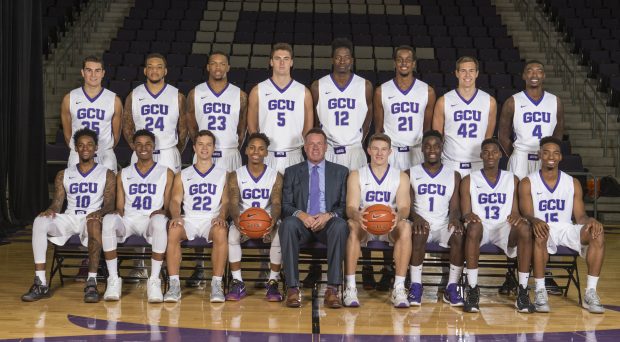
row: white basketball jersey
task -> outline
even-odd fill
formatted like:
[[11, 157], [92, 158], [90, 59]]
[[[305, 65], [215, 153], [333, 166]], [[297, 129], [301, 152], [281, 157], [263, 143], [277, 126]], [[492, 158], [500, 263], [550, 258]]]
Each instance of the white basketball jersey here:
[[130, 165], [122, 170], [121, 178], [125, 197], [125, 203], [124, 207], [125, 215], [139, 214], [140, 215], [149, 215], [154, 211], [164, 208], [164, 198], [167, 181], [167, 174], [168, 168], [158, 163], [154, 163], [150, 170], [143, 174], [138, 169], [136, 164]]
[[251, 174], [247, 166], [242, 166], [236, 170], [237, 182], [240, 192], [240, 213], [251, 207], [258, 207], [264, 209], [271, 215], [271, 198], [272, 190], [276, 180], [278, 172], [270, 167], [265, 165], [263, 173], [256, 178]]
[[573, 206], [574, 188], [573, 177], [559, 170], [557, 183], [553, 189], [542, 180], [541, 170], [528, 175], [530, 182], [534, 211], [534, 216], [548, 223], [553, 222], [568, 223], [572, 223]]
[[196, 86], [194, 90], [194, 97], [195, 115], [199, 130], [210, 130], [216, 137], [216, 149], [229, 148], [237, 148], [238, 144], [237, 127], [239, 122], [240, 106], [240, 89], [229, 82], [220, 93], [216, 93], [206, 82]]
[[386, 82], [381, 85], [381, 98], [384, 114], [383, 125], [385, 133], [391, 138], [393, 147], [406, 147], [415, 146], [421, 144], [423, 132], [424, 116], [428, 100], [428, 85], [421, 80], [415, 79], [409, 88], [404, 91], [398, 86], [395, 79]]
[[108, 168], [95, 163], [92, 169], [86, 173], [83, 173], [79, 170], [77, 165], [73, 165], [65, 169], [63, 181], [67, 202], [67, 207], [64, 213], [79, 214], [88, 214], [102, 208]]
[[214, 164], [210, 169], [203, 174], [193, 165], [182, 170], [181, 174], [184, 193], [183, 202], [183, 209], [186, 217], [196, 217], [213, 218], [219, 214], [221, 206], [221, 199], [226, 182], [226, 170], [219, 168]]
[[536, 153], [539, 149], [539, 142], [541, 138], [548, 136], [552, 136], [557, 123], [557, 100], [556, 96], [545, 91], [542, 97], [536, 102], [523, 91], [513, 95], [514, 103], [513, 127], [515, 134], [514, 148], [521, 151], [532, 153]]
[[369, 165], [369, 164], [359, 169], [359, 182], [361, 193], [360, 209], [376, 204], [380, 204], [387, 205], [396, 211], [396, 195], [400, 182], [400, 170], [393, 168], [388, 164], [388, 167], [384, 175], [380, 179], [375, 175]]
[[427, 221], [433, 221], [442, 222], [448, 218], [450, 202], [454, 191], [455, 183], [455, 171], [443, 165], [438, 172], [434, 175], [429, 174], [422, 164], [418, 164], [410, 169], [410, 182], [415, 195], [414, 202], [415, 212], [420, 215]]
[[[112, 119], [114, 114], [116, 94], [103, 87], [99, 94], [93, 98], [89, 97], [82, 87], [71, 90], [69, 97], [70, 104], [69, 108], [71, 115], [72, 136], [78, 130], [84, 128], [88, 128], [96, 132], [98, 136], [98, 149], [103, 150], [112, 149], [114, 145], [114, 139], [112, 127]], [[73, 139], [71, 138], [69, 144], [71, 151], [75, 148]]]
[[132, 110], [133, 118], [136, 130], [142, 129], [146, 129], [152, 132], [155, 136], [155, 148], [158, 150], [169, 148], [177, 145], [178, 137], [177, 126], [179, 117], [178, 94], [178, 89], [169, 84], [165, 84], [158, 94], [154, 94], [149, 91], [144, 83], [135, 88], [132, 93]]
[[279, 88], [270, 78], [258, 84], [258, 91], [259, 109], [258, 114], [259, 126], [259, 130], [270, 138], [271, 142], [269, 146], [269, 151], [280, 151], [285, 152], [299, 149], [303, 144], [304, 110], [305, 86], [293, 79], [285, 88]]
[[361, 143], [363, 136], [363, 125], [368, 109], [366, 101], [366, 80], [352, 73], [348, 83], [342, 89], [335, 81], [331, 73], [319, 79], [318, 83], [319, 98], [316, 108], [319, 120], [331, 146], [349, 146]]
[[490, 103], [490, 95], [478, 88], [469, 102], [462, 98], [460, 94], [455, 90], [450, 91], [444, 95], [444, 113], [445, 117], [444, 128], [444, 141], [443, 156], [446, 160], [461, 162], [476, 162], [481, 161], [479, 154], [481, 150], [481, 143], [485, 138], [488, 122]]
[[478, 216], [485, 223], [495, 224], [506, 221], [512, 210], [515, 187], [514, 186], [514, 174], [509, 171], [499, 170], [496, 181], [493, 185], [486, 177], [483, 170], [479, 170], [470, 173], [470, 193], [472, 212]]

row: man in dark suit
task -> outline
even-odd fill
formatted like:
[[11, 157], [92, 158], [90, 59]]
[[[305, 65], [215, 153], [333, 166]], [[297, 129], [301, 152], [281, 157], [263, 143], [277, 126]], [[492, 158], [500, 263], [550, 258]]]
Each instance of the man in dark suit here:
[[301, 307], [301, 302], [298, 263], [300, 245], [317, 240], [327, 245], [328, 271], [328, 284], [325, 294], [325, 307], [338, 308], [342, 306], [338, 294], [338, 287], [342, 282], [342, 266], [349, 232], [345, 218], [346, 198], [346, 188], [348, 171], [346, 167], [326, 161], [324, 157], [327, 149], [327, 139], [325, 134], [320, 128], [312, 128], [305, 136], [304, 148], [308, 160], [289, 167], [285, 171], [282, 202], [282, 222], [279, 228], [279, 234], [287, 286], [286, 305], [290, 307]]

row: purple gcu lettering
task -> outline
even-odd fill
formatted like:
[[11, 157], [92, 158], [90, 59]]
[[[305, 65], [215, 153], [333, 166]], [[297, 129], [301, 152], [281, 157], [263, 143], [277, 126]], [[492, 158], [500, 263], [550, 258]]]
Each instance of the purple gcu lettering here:
[[481, 121], [481, 111], [473, 110], [458, 110], [460, 111], [455, 111], [453, 115], [454, 116], [454, 120], [455, 122], [462, 121]]
[[391, 194], [389, 191], [367, 191], [365, 201], [368, 202], [390, 202]]
[[146, 105], [141, 106], [141, 115], [168, 115], [168, 107], [170, 106], [163, 104], [150, 104]]
[[206, 114], [216, 113], [217, 114], [230, 114], [231, 108], [230, 104], [222, 103], [205, 103], [203, 106], [203, 113]]
[[275, 100], [270, 100], [268, 103], [268, 109], [271, 110], [285, 110], [294, 111], [295, 103], [296, 102], [292, 100], [276, 99], [278, 100], [273, 99]]
[[130, 184], [129, 187], [129, 193], [130, 195], [141, 194], [152, 194], [152, 195], [156, 194], [156, 190], [157, 186], [156, 184], [142, 183], [144, 184]]
[[202, 183], [198, 184], [193, 184], [189, 186], [189, 195], [206, 194], [214, 195], [216, 194], [217, 186], [216, 184], [205, 183]]
[[269, 199], [270, 195], [270, 189], [244, 189], [242, 192], [242, 199], [246, 200], [257, 199]]
[[523, 115], [523, 121], [524, 123], [537, 122], [541, 122], [550, 123], [551, 119], [551, 113], [549, 112], [525, 112]]
[[483, 193], [479, 194], [478, 199], [479, 204], [505, 204], [506, 202], [506, 194], [504, 193], [492, 193], [488, 194]]
[[563, 211], [565, 208], [565, 200], [557, 199], [550, 199], [548, 200], [542, 200], [540, 201], [538, 206], [539, 211]]
[[92, 183], [88, 182], [90, 183], [73, 183], [69, 185], [69, 192], [70, 194], [83, 193], [96, 193], [98, 188], [98, 184], [96, 183]]
[[355, 109], [355, 99], [347, 98], [333, 98], [328, 100], [328, 109]]
[[78, 108], [76, 115], [77, 115], [77, 119], [91, 119], [104, 120], [105, 116], [105, 110], [96, 108], [80, 108], [79, 110]]
[[418, 186], [418, 194], [420, 195], [429, 194], [433, 195], [437, 194], [438, 195], [445, 196], [446, 192], [446, 187], [445, 185], [435, 184], [421, 184], [419, 185]]
[[408, 113], [418, 113], [419, 111], [419, 104], [414, 102], [402, 102], [398, 103], [393, 103], [391, 106], [391, 113], [393, 114]]

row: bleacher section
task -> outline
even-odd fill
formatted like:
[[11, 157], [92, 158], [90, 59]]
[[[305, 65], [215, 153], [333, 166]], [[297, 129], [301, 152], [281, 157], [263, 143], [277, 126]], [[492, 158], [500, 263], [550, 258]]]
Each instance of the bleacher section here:
[[42, 45], [43, 53], [47, 56], [50, 52], [52, 47], [57, 45], [62, 35], [66, 33], [69, 27], [75, 20], [86, 4], [89, 0], [44, 0], [41, 2], [42, 20]]

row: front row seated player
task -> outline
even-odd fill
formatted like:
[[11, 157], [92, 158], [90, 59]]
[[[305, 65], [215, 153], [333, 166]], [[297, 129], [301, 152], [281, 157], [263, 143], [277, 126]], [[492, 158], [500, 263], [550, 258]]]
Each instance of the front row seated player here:
[[457, 286], [457, 282], [462, 272], [464, 261], [463, 253], [464, 237], [464, 232], [461, 220], [459, 193], [460, 176], [458, 172], [443, 165], [441, 158], [443, 146], [443, 137], [438, 131], [432, 130], [424, 133], [422, 141], [422, 150], [424, 158], [424, 162], [411, 168], [409, 172], [413, 210], [410, 211], [410, 219], [412, 223], [413, 247], [410, 264], [411, 283], [408, 297], [410, 305], [420, 306], [423, 292], [422, 281], [422, 267], [427, 242], [435, 242], [445, 248], [450, 248], [449, 258], [450, 264], [448, 283], [442, 300], [452, 306], [463, 306], [463, 299], [459, 293]]
[[117, 245], [126, 241], [128, 237], [135, 235], [144, 237], [152, 247], [151, 266], [151, 274], [147, 283], [147, 294], [148, 302], [153, 303], [163, 302], [163, 298], [159, 276], [167, 243], [168, 204], [171, 194], [171, 189], [174, 176], [172, 170], [153, 160], [153, 152], [155, 148], [155, 135], [147, 129], [135, 131], [132, 141], [137, 158], [137, 162], [121, 170], [117, 176], [116, 212], [106, 215], [103, 221], [103, 250], [109, 275], [104, 300], [109, 301], [116, 301], [121, 298], [122, 280], [118, 275]]
[[[207, 130], [201, 130], [197, 133], [193, 146], [196, 157], [196, 163], [184, 169], [175, 176], [169, 208], [171, 216], [168, 234], [168, 242], [166, 254], [167, 267], [170, 277], [168, 290], [164, 296], [164, 302], [178, 302], [181, 298], [179, 274], [181, 258], [181, 242], [187, 240], [191, 241], [199, 237], [203, 237], [213, 244], [211, 257], [213, 266], [213, 273], [210, 298], [210, 302], [225, 302], [222, 280], [227, 256], [227, 242], [228, 228], [226, 222], [228, 207], [228, 189], [226, 183], [227, 174], [226, 170], [216, 167], [212, 159], [216, 141], [215, 135]], [[181, 204], [185, 215], [181, 216]]]
[[281, 211], [283, 178], [281, 174], [265, 164], [264, 160], [268, 153], [269, 139], [264, 133], [254, 133], [249, 136], [245, 152], [248, 158], [248, 164], [239, 168], [229, 174], [228, 181], [230, 200], [229, 212], [234, 224], [228, 231], [228, 256], [233, 279], [229, 291], [226, 296], [226, 300], [237, 301], [246, 296], [245, 284], [241, 275], [241, 260], [242, 254], [240, 242], [247, 240], [247, 236], [243, 235], [238, 228], [240, 213], [252, 207], [259, 207], [267, 211], [272, 217], [271, 225], [263, 238], [263, 242], [270, 242], [271, 246], [269, 250], [270, 260], [270, 273], [265, 297], [269, 301], [280, 302], [283, 298], [278, 288], [279, 274], [281, 268], [282, 258], [279, 237], [277, 233], [277, 226]]
[[[34, 282], [28, 292], [20, 298], [24, 301], [30, 302], [50, 297], [51, 293], [46, 281], [45, 269], [46, 265], [47, 239], [57, 245], [64, 245], [72, 235], [78, 234], [83, 245], [88, 247], [89, 254], [88, 277], [86, 284], [84, 298], [85, 302], [99, 302], [99, 297], [96, 280], [101, 250], [101, 220], [104, 215], [114, 209], [114, 201], [116, 186], [115, 174], [103, 165], [97, 164], [94, 160], [98, 145], [97, 134], [93, 131], [86, 128], [75, 131], [73, 137], [74, 146], [79, 158], [79, 163], [59, 172], [55, 179], [55, 190], [53, 200], [49, 208], [41, 213], [34, 221], [33, 228], [32, 243], [35, 267], [35, 275]], [[67, 207], [64, 213], [60, 213], [65, 197], [67, 201]]]
[[[347, 244], [347, 253], [345, 259], [345, 276], [346, 284], [343, 295], [343, 305], [349, 307], [357, 307], [361, 304], [358, 298], [355, 279], [357, 262], [360, 255], [360, 245], [365, 246], [369, 240], [387, 241], [394, 246], [395, 278], [391, 299], [393, 306], [400, 308], [409, 308], [409, 303], [405, 286], [405, 279], [407, 271], [407, 263], [411, 253], [411, 226], [408, 220], [410, 207], [409, 184], [409, 179], [405, 173], [393, 167], [387, 162], [392, 151], [390, 138], [382, 133], [377, 133], [370, 137], [367, 150], [371, 160], [369, 164], [350, 172], [347, 182], [347, 194], [346, 198], [349, 233]], [[376, 236], [366, 231], [365, 222], [362, 218], [365, 208], [375, 204], [381, 204], [386, 205], [395, 211], [395, 220], [392, 231], [385, 235]]]
[[513, 258], [518, 256], [518, 279], [519, 283], [515, 305], [518, 312], [533, 313], [535, 309], [529, 298], [528, 283], [532, 251], [532, 235], [527, 220], [523, 219], [519, 212], [517, 190], [519, 180], [512, 172], [499, 170], [499, 161], [502, 154], [499, 143], [496, 139], [490, 138], [482, 141], [480, 156], [483, 162], [483, 168], [464, 177], [460, 185], [460, 205], [466, 230], [465, 249], [465, 256], [467, 263], [467, 285], [464, 307], [464, 312], [479, 312], [479, 301], [480, 291], [477, 285], [478, 277], [478, 264], [481, 246], [488, 243], [492, 243], [502, 249], [508, 257]]
[[[541, 162], [541, 170], [530, 174], [519, 183], [519, 204], [522, 215], [529, 221], [533, 229], [535, 240], [534, 244], [533, 267], [535, 282], [535, 307], [537, 312], [549, 312], [550, 308], [545, 287], [544, 271], [549, 255], [557, 252], [557, 246], [565, 246], [575, 251], [579, 251], [581, 256], [585, 257], [588, 268], [587, 283], [583, 303], [583, 307], [592, 313], [601, 313], [605, 311], [596, 292], [596, 288], [603, 262], [604, 254], [604, 236], [602, 224], [595, 219], [587, 216], [584, 206], [582, 189], [579, 181], [558, 169], [559, 164], [562, 159], [561, 148], [561, 141], [553, 137], [541, 138], [539, 155]], [[571, 220], [574, 215], [576, 224]]]

